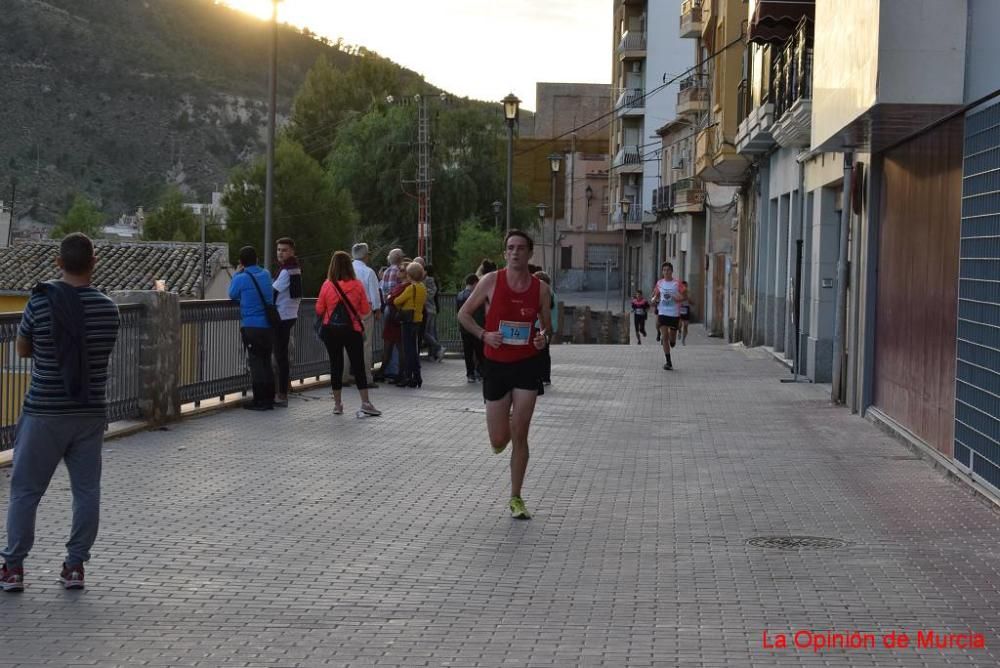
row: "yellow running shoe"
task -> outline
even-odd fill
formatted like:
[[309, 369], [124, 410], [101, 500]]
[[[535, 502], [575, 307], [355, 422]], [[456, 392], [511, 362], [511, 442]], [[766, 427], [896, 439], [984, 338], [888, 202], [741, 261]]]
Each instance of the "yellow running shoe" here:
[[508, 443], [506, 443], [499, 447], [495, 447], [491, 445], [491, 447], [493, 454], [500, 454], [506, 450]]
[[531, 515], [526, 508], [524, 503], [520, 496], [515, 496], [510, 499], [509, 506], [511, 512], [512, 518], [526, 520], [531, 519]]

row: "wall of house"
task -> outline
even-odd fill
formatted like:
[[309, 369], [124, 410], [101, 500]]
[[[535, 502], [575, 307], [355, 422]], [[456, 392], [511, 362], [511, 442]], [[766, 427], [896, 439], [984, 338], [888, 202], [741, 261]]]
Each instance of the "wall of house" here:
[[997, 67], [1000, 62], [1000, 42], [997, 38], [997, 28], [1000, 24], [1000, 3], [995, 0], [968, 0], [968, 12], [966, 54], [966, 68], [964, 100], [967, 104], [1000, 88], [1000, 78]]
[[[597, 117], [607, 113], [611, 88], [610, 84], [538, 82], [536, 86], [536, 104], [537, 110], [534, 120], [533, 136], [541, 138], [550, 138], [562, 135]], [[578, 136], [582, 139], [603, 139], [607, 135], [598, 123], [579, 129]]]
[[839, 0], [835, 2], [820, 2], [816, 3], [813, 64], [813, 88], [811, 142], [812, 146], [819, 146], [873, 106], [877, 97], [880, 16], [879, 5], [884, 4], [882, 0]]
[[[963, 99], [964, 79], [955, 75], [964, 70], [966, 54], [967, 14], [967, 0], [881, 0], [879, 25], [877, 103], [934, 104], [960, 103]], [[837, 0], [838, 8], [844, 0]]]
[[10, 313], [14, 312], [19, 313], [23, 312], [25, 304], [27, 303], [28, 295], [7, 295], [3, 296], [0, 296], [0, 313]]

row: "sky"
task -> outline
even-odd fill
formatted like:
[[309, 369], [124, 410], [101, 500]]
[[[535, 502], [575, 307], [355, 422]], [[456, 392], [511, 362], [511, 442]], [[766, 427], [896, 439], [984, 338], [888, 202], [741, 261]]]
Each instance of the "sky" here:
[[[498, 101], [513, 91], [528, 110], [535, 110], [535, 82], [610, 83], [611, 73], [612, 0], [281, 0], [278, 20], [302, 27], [335, 40], [341, 36], [345, 43], [363, 46], [423, 75], [432, 84], [459, 96]], [[222, 0], [227, 4], [265, 18], [270, 16], [271, 0]]]

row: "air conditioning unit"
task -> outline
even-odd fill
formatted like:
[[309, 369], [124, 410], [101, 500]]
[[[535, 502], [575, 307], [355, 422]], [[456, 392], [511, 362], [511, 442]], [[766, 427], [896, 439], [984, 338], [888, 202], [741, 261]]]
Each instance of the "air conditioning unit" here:
[[683, 156], [677, 155], [673, 158], [672, 168], [676, 170], [680, 170], [684, 169], [684, 161]]
[[642, 61], [633, 61], [631, 65], [631, 69], [632, 73], [638, 74], [642, 72]]
[[630, 185], [634, 186], [638, 186], [640, 182], [640, 174], [629, 174], [629, 181]]

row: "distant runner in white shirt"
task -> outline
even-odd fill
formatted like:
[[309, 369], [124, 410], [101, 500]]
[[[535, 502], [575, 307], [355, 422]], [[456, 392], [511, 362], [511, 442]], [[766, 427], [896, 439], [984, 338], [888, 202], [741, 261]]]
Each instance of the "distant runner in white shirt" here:
[[652, 302], [657, 305], [657, 324], [665, 357], [664, 369], [669, 370], [673, 369], [670, 349], [675, 346], [680, 313], [680, 282], [673, 277], [673, 265], [666, 261], [661, 267], [661, 279], [657, 281], [652, 292]]
[[[364, 287], [367, 298], [371, 306], [371, 312], [362, 318], [362, 322], [364, 329], [364, 363], [369, 387], [375, 387], [372, 379], [373, 331], [375, 320], [380, 319], [383, 302], [379, 281], [376, 272], [366, 264], [370, 253], [367, 243], [356, 243], [352, 248], [353, 266], [356, 277]], [[345, 374], [348, 373], [349, 366], [345, 364]]]

